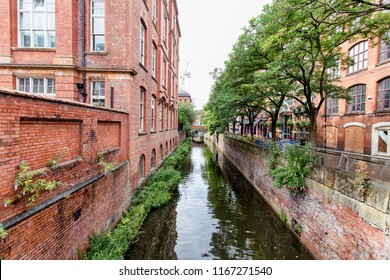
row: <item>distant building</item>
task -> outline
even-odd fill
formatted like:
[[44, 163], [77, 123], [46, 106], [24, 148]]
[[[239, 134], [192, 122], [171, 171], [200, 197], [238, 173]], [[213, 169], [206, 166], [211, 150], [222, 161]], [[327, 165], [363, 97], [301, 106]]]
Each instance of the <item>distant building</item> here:
[[190, 94], [187, 91], [183, 90], [179, 90], [178, 97], [178, 101], [181, 102], [187, 102], [192, 103], [192, 99]]

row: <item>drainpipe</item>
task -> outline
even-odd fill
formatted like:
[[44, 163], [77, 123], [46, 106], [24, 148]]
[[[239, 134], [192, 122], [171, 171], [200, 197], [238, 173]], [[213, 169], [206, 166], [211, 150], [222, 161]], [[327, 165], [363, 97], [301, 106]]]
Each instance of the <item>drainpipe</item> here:
[[110, 108], [113, 109], [114, 107], [114, 98], [113, 100], [114, 96], [114, 88], [112, 85], [110, 92]]
[[86, 69], [85, 71], [86, 63], [86, 53], [85, 26], [85, 0], [82, 0], [81, 17], [81, 23], [82, 43], [82, 59], [81, 63], [82, 71], [82, 80], [84, 92], [83, 97], [83, 103], [86, 103], [87, 90], [86, 89]]

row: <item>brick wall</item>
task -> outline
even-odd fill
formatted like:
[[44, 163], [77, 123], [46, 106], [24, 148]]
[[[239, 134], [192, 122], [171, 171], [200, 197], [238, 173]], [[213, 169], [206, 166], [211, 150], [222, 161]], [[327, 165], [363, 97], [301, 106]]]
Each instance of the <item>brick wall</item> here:
[[[74, 102], [63, 101], [7, 91], [0, 91], [0, 197], [1, 203], [0, 220], [8, 232], [8, 237], [0, 242], [0, 259], [66, 259], [76, 257], [78, 248], [84, 249], [88, 242], [88, 236], [99, 230], [115, 225], [124, 209], [128, 206], [133, 189], [130, 183], [129, 148], [128, 113], [98, 108]], [[42, 192], [32, 207], [27, 207], [24, 199], [17, 201], [16, 197], [20, 187], [15, 191], [14, 183], [21, 161], [27, 161], [32, 170], [43, 170], [47, 175], [34, 178], [44, 178], [48, 181], [55, 180], [64, 184], [49, 192]], [[103, 152], [107, 162], [114, 162], [118, 167], [108, 174], [102, 174], [102, 169], [98, 164], [98, 153]], [[14, 203], [6, 207], [3, 203], [7, 198], [14, 199]], [[50, 167], [48, 162], [56, 158], [60, 161], [57, 165]]]
[[[289, 227], [293, 228], [294, 224], [298, 224], [302, 226], [301, 242], [319, 259], [390, 259], [390, 238], [389, 234], [390, 220], [390, 184], [371, 181], [367, 194], [362, 197], [357, 188], [352, 177], [339, 170], [333, 168], [318, 166], [306, 180], [307, 188], [306, 192], [295, 196], [289, 191], [283, 188], [279, 189], [273, 186], [272, 178], [267, 175], [268, 165], [266, 160], [269, 156], [269, 152], [260, 147], [227, 137], [221, 136], [207, 139], [208, 145], [223, 152], [253, 185], [258, 192], [279, 215], [282, 211], [287, 214]], [[223, 164], [222, 156], [219, 156], [219, 162]], [[217, 147], [212, 145], [217, 142]]]

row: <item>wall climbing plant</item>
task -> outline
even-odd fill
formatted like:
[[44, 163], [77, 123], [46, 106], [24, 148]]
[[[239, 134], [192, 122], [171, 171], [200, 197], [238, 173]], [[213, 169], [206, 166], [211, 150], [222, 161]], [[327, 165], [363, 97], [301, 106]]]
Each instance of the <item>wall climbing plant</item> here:
[[[312, 170], [317, 159], [317, 155], [310, 144], [305, 146], [292, 145], [285, 147], [284, 151], [281, 151], [276, 145], [271, 148], [271, 156], [269, 160], [270, 175], [274, 178], [274, 184], [278, 187], [286, 187], [292, 191], [295, 194], [302, 192], [305, 188], [305, 178], [310, 171]], [[279, 165], [277, 164], [284, 161], [284, 164]]]
[[17, 174], [14, 185], [14, 191], [18, 193], [16, 198], [14, 201], [9, 198], [5, 199], [4, 206], [6, 207], [11, 204], [26, 198], [26, 206], [30, 207], [34, 206], [36, 200], [39, 196], [41, 192], [46, 191], [50, 191], [63, 184], [64, 183], [55, 180], [51, 181], [47, 181], [46, 179], [42, 178], [34, 180], [34, 178], [38, 176], [47, 176], [46, 171], [31, 171], [30, 167], [26, 161], [22, 161], [20, 165], [20, 172]]

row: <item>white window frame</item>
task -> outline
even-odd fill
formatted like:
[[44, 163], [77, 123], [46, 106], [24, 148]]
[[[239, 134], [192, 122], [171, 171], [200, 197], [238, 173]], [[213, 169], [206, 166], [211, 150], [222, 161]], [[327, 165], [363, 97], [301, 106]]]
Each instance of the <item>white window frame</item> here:
[[[17, 90], [22, 91], [30, 93], [39, 94], [44, 96], [55, 97], [56, 93], [55, 86], [55, 78], [39, 77], [20, 77], [22, 78], [17, 78]], [[28, 81], [28, 86], [26, 83], [24, 86], [22, 85], [22, 81]], [[43, 89], [42, 91], [38, 90], [36, 90], [36, 86], [40, 87]], [[43, 82], [39, 85], [34, 85], [38, 81], [42, 81]], [[23, 86], [23, 89], [21, 88]], [[49, 84], [52, 83], [51, 85]]]
[[156, 110], [155, 112], [156, 106], [156, 97], [154, 96], [152, 96], [151, 101], [151, 130], [154, 131], [155, 131], [155, 114]]
[[166, 76], [167, 60], [166, 61], [165, 56], [163, 60], [162, 71], [162, 84], [165, 88], [166, 86]]
[[163, 130], [163, 107], [164, 105], [162, 100], [159, 104], [159, 122], [160, 130]]
[[335, 62], [335, 66], [328, 68], [327, 69], [327, 73], [330, 79], [335, 79], [340, 77], [341, 75], [340, 69], [341, 67], [341, 62], [340, 60], [336, 60]]
[[156, 78], [156, 73], [157, 57], [157, 48], [155, 44], [153, 42], [152, 45], [152, 77], [155, 78]]
[[[90, 11], [91, 17], [90, 21], [91, 23], [90, 27], [91, 33], [91, 42], [90, 46], [91, 52], [103, 52], [106, 50], [105, 37], [105, 4], [104, 0], [91, 0], [91, 4]], [[103, 29], [104, 29], [103, 33], [95, 32], [94, 28], [94, 24], [95, 20], [100, 20], [98, 19], [103, 19]], [[103, 5], [102, 9], [103, 9], [102, 13], [94, 13], [93, 4], [95, 3], [100, 3]], [[103, 38], [103, 46], [102, 50], [97, 48], [96, 40], [99, 36]]]
[[[24, 3], [27, 1], [19, 0], [18, 3], [18, 46], [24, 48], [56, 48], [56, 37], [55, 30], [56, 32], [55, 13], [55, 0], [32, 0], [28, 3]], [[24, 41], [25, 38], [28, 41]]]
[[140, 91], [140, 104], [139, 121], [139, 131], [142, 132], [144, 131], [145, 127], [144, 128], [145, 116], [145, 90], [141, 88]]
[[[379, 123], [373, 124], [372, 129], [372, 140], [371, 151], [372, 155], [374, 155], [390, 157], [390, 122], [381, 122]], [[381, 131], [387, 131], [388, 133], [387, 142], [388, 140], [387, 147], [387, 152], [385, 153], [378, 150], [379, 149], [378, 140], [379, 142], [379, 137], [381, 137]]]
[[[91, 104], [97, 106], [101, 107], [105, 107], [105, 82], [96, 80], [97, 81], [91, 81]], [[103, 90], [103, 95], [101, 95], [101, 94]]]
[[349, 57], [353, 62], [349, 67], [348, 73], [353, 73], [367, 68], [368, 64], [368, 41], [366, 40], [358, 43], [353, 46], [349, 51]]
[[140, 24], [140, 63], [143, 65], [145, 65], [145, 54], [146, 36], [146, 28], [142, 22]]
[[155, 24], [157, 23], [157, 0], [153, 0], [152, 7], [152, 19]]

